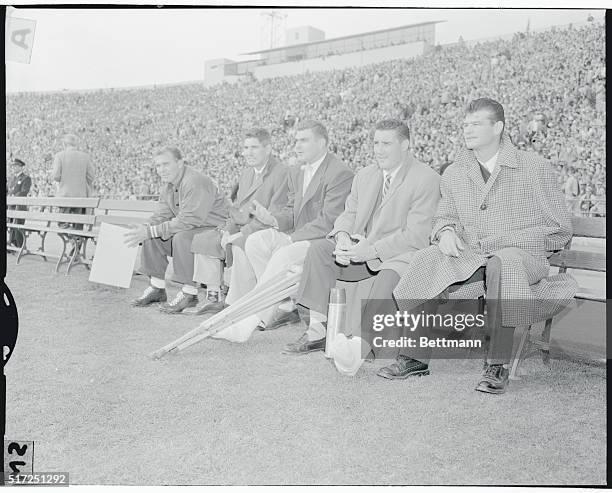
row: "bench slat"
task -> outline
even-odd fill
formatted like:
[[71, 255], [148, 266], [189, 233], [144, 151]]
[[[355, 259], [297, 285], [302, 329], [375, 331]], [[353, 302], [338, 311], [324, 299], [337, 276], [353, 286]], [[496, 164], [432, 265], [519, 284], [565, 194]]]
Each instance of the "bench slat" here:
[[549, 259], [551, 266], [602, 272], [606, 272], [606, 255], [601, 253], [580, 251], [576, 250], [562, 250], [552, 255]]
[[158, 202], [156, 201], [127, 200], [101, 199], [98, 205], [98, 209], [102, 209], [110, 211], [135, 211], [151, 213], [157, 210]]
[[572, 216], [573, 237], [606, 238], [606, 218], [595, 218]]
[[606, 294], [600, 290], [595, 290], [581, 287], [574, 297], [578, 299], [592, 301], [605, 302], [606, 300]]
[[100, 200], [99, 198], [57, 197], [7, 197], [7, 205], [41, 206], [73, 207], [84, 208], [96, 208]]
[[95, 223], [95, 216], [91, 215], [70, 214], [64, 213], [58, 213], [36, 212], [27, 211], [7, 210], [7, 217], [9, 218], [39, 221], [44, 221], [61, 222], [83, 224], [90, 225]]
[[96, 217], [96, 224], [102, 223], [121, 224], [144, 224], [148, 222], [148, 217], [123, 216], [107, 215], [100, 215]]
[[84, 236], [92, 238], [97, 236], [97, 233], [92, 231], [77, 230], [70, 228], [61, 228], [53, 227], [39, 226], [16, 224], [9, 224], [8, 226], [12, 228], [29, 231], [49, 232], [53, 233], [70, 235], [71, 236]]

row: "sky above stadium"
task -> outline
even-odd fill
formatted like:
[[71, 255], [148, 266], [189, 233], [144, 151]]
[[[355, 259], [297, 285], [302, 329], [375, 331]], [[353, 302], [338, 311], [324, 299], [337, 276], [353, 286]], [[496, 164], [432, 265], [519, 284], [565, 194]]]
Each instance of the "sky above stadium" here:
[[[20, 8], [11, 11], [12, 17], [36, 20], [34, 47], [29, 64], [6, 62], [6, 92], [123, 87], [203, 80], [205, 59], [226, 58], [238, 61], [253, 59], [240, 54], [269, 47], [270, 31], [260, 8], [222, 9], [105, 9], [42, 9]], [[447, 21], [436, 26], [436, 42], [443, 44], [456, 42], [460, 36], [467, 40], [484, 38], [525, 30], [529, 21], [531, 31], [551, 26], [585, 22], [590, 12], [596, 19], [603, 19], [603, 11], [592, 10], [412, 9], [370, 9], [273, 9], [287, 16], [278, 27], [289, 28], [310, 25], [324, 31], [327, 39], [426, 21]], [[284, 33], [277, 38], [284, 44]]]

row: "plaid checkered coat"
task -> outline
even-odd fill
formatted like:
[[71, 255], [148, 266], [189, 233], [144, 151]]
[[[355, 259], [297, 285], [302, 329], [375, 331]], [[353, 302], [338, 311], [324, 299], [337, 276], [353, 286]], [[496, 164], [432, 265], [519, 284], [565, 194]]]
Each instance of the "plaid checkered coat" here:
[[[411, 264], [393, 291], [400, 308], [408, 310], [419, 304], [416, 300], [424, 300], [448, 293], [447, 289], [450, 285], [467, 279], [492, 256], [500, 257], [502, 263], [501, 284], [501, 300], [513, 300], [502, 305], [502, 323], [506, 326], [528, 325], [545, 319], [557, 313], [571, 302], [577, 289], [576, 281], [567, 274], [549, 276], [548, 258], [554, 251], [562, 249], [572, 237], [571, 219], [549, 163], [538, 155], [517, 150], [508, 138], [504, 136], [498, 155], [497, 165], [486, 183], [483, 178], [473, 151], [463, 149], [457, 156], [455, 163], [445, 170], [441, 183], [441, 200], [434, 219], [431, 237], [433, 245], [416, 253]], [[452, 257], [442, 254], [437, 245], [439, 231], [449, 226], [453, 227], [465, 246], [459, 257]], [[453, 298], [469, 298], [485, 293], [481, 282], [478, 287], [467, 284], [454, 293]]]

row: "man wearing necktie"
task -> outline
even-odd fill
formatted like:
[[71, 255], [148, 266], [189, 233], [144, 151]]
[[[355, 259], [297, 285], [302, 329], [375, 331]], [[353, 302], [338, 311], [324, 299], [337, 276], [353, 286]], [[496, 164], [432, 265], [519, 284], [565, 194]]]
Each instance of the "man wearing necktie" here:
[[[224, 226], [214, 230], [209, 230], [194, 236], [191, 249], [194, 254], [194, 281], [207, 285], [207, 296], [203, 305], [184, 310], [183, 313], [199, 315], [207, 313], [216, 313], [254, 287], [256, 279], [244, 252], [244, 245], [250, 234], [269, 227], [256, 219], [252, 214], [255, 204], [259, 204], [274, 212], [280, 211], [287, 203], [288, 186], [287, 182], [288, 168], [272, 155], [271, 137], [267, 129], [255, 128], [246, 132], [243, 145], [243, 153], [247, 167], [240, 175], [235, 203], [229, 208], [229, 216]], [[230, 287], [225, 302], [220, 299], [220, 288], [222, 277], [222, 262], [228, 263], [230, 255], [232, 260]]]
[[[423, 301], [449, 297], [449, 286], [460, 284], [452, 297], [466, 299], [484, 295], [486, 288], [487, 310], [487, 326], [491, 338], [485, 368], [475, 390], [497, 394], [506, 392], [515, 327], [528, 325], [547, 319], [560, 311], [572, 300], [577, 288], [576, 282], [567, 273], [549, 277], [549, 257], [554, 251], [562, 249], [572, 237], [571, 218], [565, 206], [563, 194], [558, 188], [552, 166], [537, 154], [517, 150], [503, 133], [505, 124], [504, 110], [501, 104], [489, 98], [480, 98], [469, 103], [463, 125], [465, 147], [459, 151], [454, 163], [446, 169], [441, 181], [441, 200], [434, 218], [431, 238], [433, 245], [416, 252], [393, 292], [394, 298], [383, 308], [374, 295], [364, 309], [364, 332], [371, 332], [373, 315], [394, 314], [398, 308], [404, 312], [419, 313], [424, 305], [437, 309], [432, 303]], [[415, 349], [401, 347], [394, 363], [381, 369], [377, 375], [389, 379], [401, 379], [429, 373], [430, 346], [417, 345]], [[420, 327], [411, 333], [404, 327], [404, 334], [416, 341], [429, 336], [427, 327]], [[463, 283], [484, 275], [484, 281]]]
[[[439, 176], [435, 171], [412, 156], [410, 149], [410, 130], [405, 124], [397, 120], [381, 120], [374, 128], [373, 146], [376, 162], [360, 170], [355, 177], [343, 211], [326, 237], [311, 242], [306, 258], [297, 296], [299, 311], [306, 330], [297, 342], [287, 345], [283, 352], [287, 354], [301, 354], [324, 349], [329, 293], [339, 277], [345, 280], [357, 281], [376, 276], [372, 289], [379, 293], [384, 292], [390, 297], [393, 289], [410, 262], [410, 254], [428, 245], [432, 219], [440, 197]], [[382, 270], [386, 275], [376, 275]]]
[[[323, 238], [330, 231], [336, 218], [343, 211], [346, 198], [349, 193], [354, 173], [334, 155], [328, 151], [328, 134], [326, 128], [319, 122], [311, 120], [303, 120], [296, 127], [296, 140], [295, 149], [298, 159], [303, 165], [289, 168], [288, 185], [289, 190], [287, 205], [279, 212], [271, 212], [259, 204], [253, 213], [263, 223], [273, 227], [251, 234], [245, 244], [245, 254], [259, 284], [281, 272], [286, 271], [293, 266], [301, 266], [303, 262], [311, 242]], [[259, 326], [269, 328], [274, 321], [276, 325], [282, 322], [274, 318], [277, 308], [276, 306], [240, 321], [226, 332], [248, 332]], [[236, 271], [236, 277], [240, 279], [244, 276]], [[281, 320], [290, 316], [281, 314]]]

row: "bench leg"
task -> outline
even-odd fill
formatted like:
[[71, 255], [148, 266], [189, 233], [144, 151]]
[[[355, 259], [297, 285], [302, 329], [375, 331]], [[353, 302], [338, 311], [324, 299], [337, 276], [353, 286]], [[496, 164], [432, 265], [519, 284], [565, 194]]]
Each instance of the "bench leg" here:
[[89, 265], [87, 265], [85, 254], [85, 249], [87, 238], [79, 237], [73, 237], [71, 240], [73, 251], [69, 254], [70, 260], [66, 272], [66, 277], [69, 273], [71, 268], [76, 265], [83, 264], [89, 271]]
[[546, 320], [545, 327], [542, 333], [541, 352], [542, 361], [546, 365], [550, 365], [550, 350], [549, 352], [550, 344], [550, 336], [552, 324], [553, 320], [551, 319]]
[[56, 275], [59, 271], [59, 266], [63, 263], [66, 249], [67, 241], [63, 234], [59, 234], [61, 235], [58, 235], [61, 239], [63, 243], [62, 250], [55, 267], [55, 271]]
[[[71, 239], [72, 249], [70, 256], [70, 258], [65, 275], [68, 276], [72, 266], [80, 263], [80, 253], [81, 243], [80, 238], [76, 237]], [[78, 256], [79, 260], [75, 262]]]
[[21, 257], [27, 255], [28, 252], [27, 247], [27, 240], [28, 236], [27, 232], [20, 230], [19, 230], [23, 240], [22, 245], [18, 253], [16, 261], [16, 265], [20, 263]]
[[527, 326], [522, 334], [520, 342], [513, 359], [511, 371], [509, 377], [512, 380], [520, 380], [520, 378], [517, 374], [518, 367], [524, 355], [524, 350], [530, 334], [531, 326]]
[[[47, 232], [38, 232], [39, 237], [40, 235], [41, 241], [41, 245], [38, 250], [39, 251], [44, 253], [45, 249], [45, 241]], [[46, 263], [47, 260], [47, 258], [45, 255], [41, 255]]]

